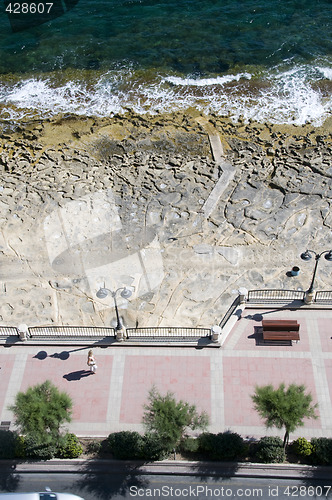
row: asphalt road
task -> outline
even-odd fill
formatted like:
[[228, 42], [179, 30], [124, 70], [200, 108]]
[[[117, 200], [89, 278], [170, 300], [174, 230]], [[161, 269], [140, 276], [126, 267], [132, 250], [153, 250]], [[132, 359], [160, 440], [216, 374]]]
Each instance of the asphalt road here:
[[297, 498], [308, 499], [332, 499], [332, 481], [311, 479], [307, 481], [303, 480], [278, 479], [270, 478], [236, 478], [165, 475], [154, 475], [134, 474], [131, 470], [129, 474], [123, 473], [84, 474], [80, 473], [27, 473], [13, 474], [0, 473], [0, 492], [5, 493], [11, 491], [20, 492], [43, 491], [46, 486], [57, 492], [68, 492], [82, 497], [86, 500], [121, 500], [125, 499], [192, 498], [199, 500], [225, 498], [252, 498], [271, 499], [275, 498], [288, 500]]

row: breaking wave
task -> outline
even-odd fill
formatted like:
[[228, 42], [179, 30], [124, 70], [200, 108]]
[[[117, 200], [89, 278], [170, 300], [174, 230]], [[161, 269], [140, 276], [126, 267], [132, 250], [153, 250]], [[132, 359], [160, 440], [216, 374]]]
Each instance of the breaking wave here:
[[50, 118], [61, 114], [67, 114], [104, 117], [124, 113], [129, 109], [140, 114], [179, 111], [193, 107], [207, 114], [212, 112], [220, 116], [227, 116], [236, 121], [241, 117], [246, 123], [250, 120], [261, 122], [279, 123], [300, 125], [310, 123], [315, 126], [321, 125], [332, 112], [332, 65], [327, 61], [320, 61], [315, 65], [285, 66], [260, 71], [256, 69], [209, 78], [194, 75], [182, 76], [177, 75], [145, 74], [132, 67], [119, 68], [103, 74], [77, 74], [66, 80], [61, 73], [61, 78], [55, 73], [46, 77], [21, 79], [15, 83], [2, 81], [0, 88], [1, 120], [14, 123], [34, 119]]

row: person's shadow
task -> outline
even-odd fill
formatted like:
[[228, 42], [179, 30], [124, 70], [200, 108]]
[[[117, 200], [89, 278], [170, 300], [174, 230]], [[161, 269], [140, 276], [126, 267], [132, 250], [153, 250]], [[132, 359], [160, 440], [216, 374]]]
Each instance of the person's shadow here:
[[86, 370], [77, 370], [79, 371], [72, 372], [64, 375], [63, 378], [64, 378], [69, 381], [76, 381], [88, 376], [92, 374], [93, 374], [93, 372]]

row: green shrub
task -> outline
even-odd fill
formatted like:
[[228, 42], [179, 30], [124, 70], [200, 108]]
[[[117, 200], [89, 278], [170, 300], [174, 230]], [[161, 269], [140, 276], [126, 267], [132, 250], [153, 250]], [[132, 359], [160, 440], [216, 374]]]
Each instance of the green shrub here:
[[211, 459], [216, 460], [223, 460], [225, 461], [238, 459], [243, 456], [247, 448], [242, 437], [239, 434], [228, 431], [217, 434], [205, 433], [201, 434], [198, 439], [199, 443], [199, 449]]
[[60, 430], [62, 423], [71, 421], [71, 417], [72, 401], [68, 394], [61, 392], [48, 380], [41, 384], [28, 388], [25, 393], [21, 392], [17, 393], [15, 400], [15, 405], [8, 407], [13, 411], [16, 424], [21, 434], [34, 436], [34, 440], [38, 439], [40, 443], [47, 443], [51, 441], [55, 443], [59, 441], [61, 434]]
[[24, 436], [18, 435], [17, 436], [17, 437], [15, 445], [15, 457], [18, 458], [25, 458], [26, 454], [26, 444]]
[[274, 389], [272, 385], [268, 385], [255, 388], [255, 394], [251, 397], [254, 403], [254, 407], [258, 412], [260, 416], [265, 422], [266, 428], [275, 427], [279, 429], [284, 428], [285, 432], [283, 445], [285, 450], [289, 440], [289, 434], [294, 431], [298, 427], [304, 425], [304, 418], [317, 418], [316, 412], [317, 404], [312, 405], [312, 397], [310, 393], [306, 394], [304, 385], [290, 384], [286, 390], [285, 384], [281, 383], [277, 389]]
[[214, 453], [215, 441], [216, 435], [214, 434], [205, 432], [205, 433], [200, 434], [198, 438], [199, 450], [205, 454], [212, 455], [210, 454]]
[[107, 456], [111, 453], [110, 446], [109, 442], [108, 437], [107, 438], [101, 441], [100, 446], [100, 451], [99, 453], [103, 456]]
[[284, 462], [286, 457], [285, 452], [283, 446], [283, 441], [278, 437], [269, 436], [261, 438], [254, 448], [254, 457], [255, 461], [265, 463], [280, 463]]
[[313, 463], [323, 465], [332, 465], [332, 438], [326, 438], [323, 437], [319, 438], [312, 438], [311, 443], [313, 448], [312, 459]]
[[219, 460], [233, 460], [239, 458], [243, 455], [246, 448], [243, 439], [239, 434], [232, 432], [227, 431], [222, 433], [217, 434], [217, 439]]
[[149, 392], [148, 400], [148, 404], [144, 405], [144, 409], [143, 422], [148, 433], [158, 433], [164, 444], [164, 448], [170, 452], [178, 447], [183, 438], [186, 436], [188, 429], [194, 430], [197, 429], [205, 429], [209, 423], [209, 418], [206, 412], [199, 413], [195, 405], [191, 405], [187, 402], [181, 400], [177, 401], [173, 393], [169, 392], [165, 395], [161, 395], [154, 386]]
[[152, 432], [151, 433], [147, 432], [149, 433], [144, 434], [143, 439], [144, 443], [143, 452], [143, 458], [147, 460], [154, 461], [161, 460], [167, 457], [169, 453], [168, 449], [165, 446], [165, 444], [160, 436], [156, 433]]
[[10, 459], [15, 458], [16, 454], [15, 453], [15, 449], [18, 437], [17, 434], [11, 431], [7, 430], [0, 430], [0, 459]]
[[105, 452], [111, 452], [115, 458], [122, 459], [143, 459], [152, 461], [160, 460], [164, 458], [168, 455], [168, 451], [165, 447], [164, 443], [160, 436], [156, 433], [147, 433], [142, 436], [137, 432], [127, 431], [123, 431], [110, 434], [107, 439], [107, 450], [105, 444], [103, 447]]
[[307, 439], [300, 437], [292, 443], [291, 450], [297, 455], [301, 457], [308, 457], [312, 454], [313, 450], [313, 446]]
[[139, 459], [143, 457], [145, 445], [143, 437], [137, 432], [133, 431], [123, 431], [110, 434], [107, 439], [109, 448], [115, 458], [122, 459]]
[[56, 454], [57, 449], [57, 445], [47, 436], [44, 441], [41, 441], [40, 436], [34, 434], [30, 434], [25, 437], [26, 457], [39, 459], [46, 460], [53, 458]]
[[198, 452], [199, 448], [199, 440], [195, 438], [191, 437], [186, 437], [188, 438], [183, 439], [180, 444], [180, 451], [184, 452], [185, 453], [194, 453]]
[[87, 453], [92, 454], [100, 454], [102, 450], [102, 442], [98, 441], [92, 441], [87, 444], [86, 449]]
[[67, 433], [61, 440], [62, 441], [60, 445], [57, 450], [56, 456], [60, 458], [66, 459], [70, 459], [79, 457], [83, 453], [83, 449], [76, 435], [71, 433]]

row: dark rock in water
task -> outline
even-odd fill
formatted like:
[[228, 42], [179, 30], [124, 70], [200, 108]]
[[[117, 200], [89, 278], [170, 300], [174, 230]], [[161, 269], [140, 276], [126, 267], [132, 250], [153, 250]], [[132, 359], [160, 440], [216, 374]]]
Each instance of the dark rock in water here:
[[96, 70], [100, 68], [100, 61], [96, 59], [88, 61], [87, 65], [87, 69], [94, 69]]
[[64, 0], [65, 4], [67, 8], [67, 9], [71, 9], [78, 4], [79, 0]]
[[183, 64], [177, 59], [173, 59], [175, 60], [171, 61], [171, 65], [172, 69], [181, 73], [185, 73], [185, 68]]
[[230, 66], [227, 62], [221, 60], [217, 62], [217, 67], [219, 72], [225, 72], [229, 70]]

